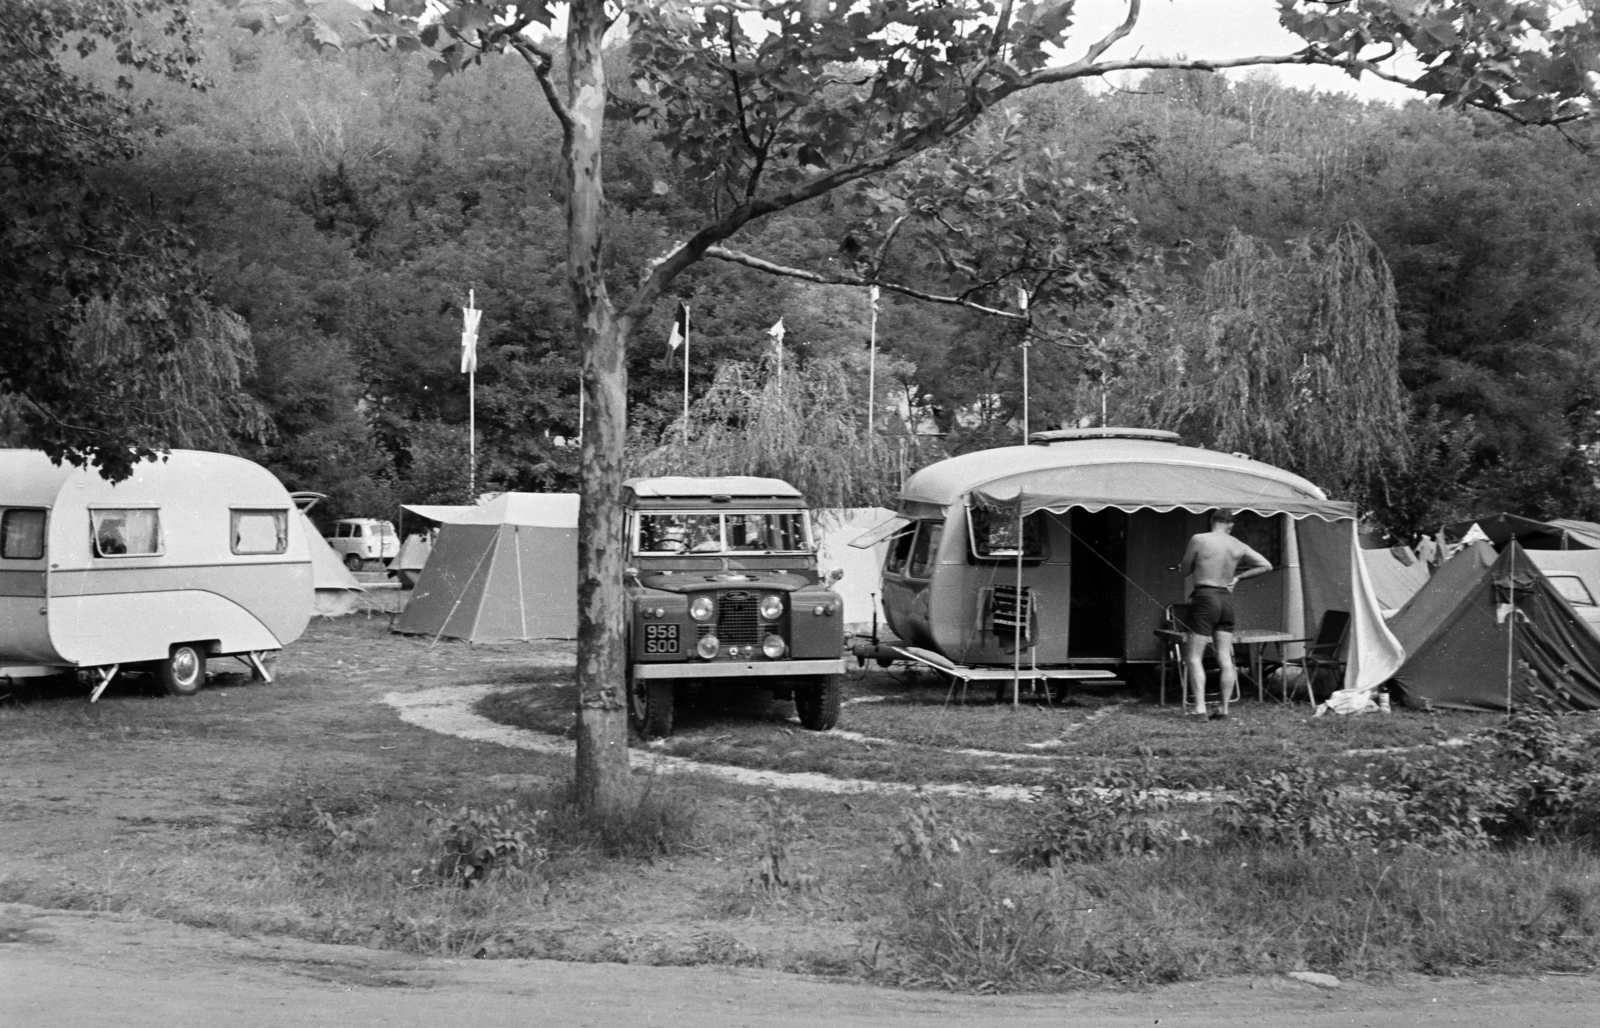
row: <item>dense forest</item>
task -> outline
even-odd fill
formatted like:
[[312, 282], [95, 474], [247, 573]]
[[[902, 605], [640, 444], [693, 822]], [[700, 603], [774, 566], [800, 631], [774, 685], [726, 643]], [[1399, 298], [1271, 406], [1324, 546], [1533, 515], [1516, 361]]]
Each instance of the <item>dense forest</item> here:
[[[741, 234], [738, 248], [790, 266], [824, 269], [880, 259], [886, 278], [941, 296], [970, 290], [1002, 256], [1028, 251], [1041, 218], [1077, 249], [1054, 254], [1057, 285], [1026, 330], [1017, 321], [885, 290], [875, 310], [864, 290], [802, 281], [719, 260], [698, 264], [676, 286], [691, 315], [692, 438], [683, 442], [682, 352], [668, 351], [669, 305], [629, 352], [629, 407], [635, 468], [736, 469], [744, 445], [754, 472], [793, 471], [819, 502], [884, 500], [905, 471], [945, 455], [1019, 440], [1023, 341], [1029, 342], [1030, 427], [1125, 424], [1179, 429], [1190, 443], [1249, 453], [1301, 471], [1398, 534], [1502, 508], [1533, 516], [1600, 517], [1593, 467], [1600, 442], [1600, 211], [1587, 130], [1528, 130], [1489, 115], [1288, 89], [1271, 75], [1154, 74], [1109, 93], [1070, 85], [1036, 91], [996, 112], [971, 137], [872, 186], [849, 189]], [[238, 24], [225, 6], [198, 5], [201, 90], [174, 76], [134, 80], [127, 146], [81, 154], [83, 185], [73, 202], [115, 209], [119, 233], [149, 241], [193, 296], [189, 319], [212, 319], [238, 365], [208, 371], [221, 390], [235, 372], [244, 398], [183, 438], [251, 456], [294, 488], [328, 493], [328, 516], [387, 513], [400, 503], [467, 499], [467, 377], [458, 373], [461, 310], [471, 289], [484, 313], [477, 374], [478, 490], [576, 488], [577, 370], [562, 263], [565, 228], [559, 130], [524, 63], [506, 57], [466, 75], [435, 78], [419, 55], [329, 48]], [[606, 156], [612, 267], [640, 269], [725, 200], [634, 122], [628, 95], [617, 96]], [[105, 54], [91, 54], [71, 70], [108, 86], [121, 72]], [[866, 426], [869, 334], [877, 341], [875, 426]], [[896, 209], [928, 215], [888, 249]], [[785, 394], [769, 329], [782, 317]], [[16, 434], [17, 414], [0, 399], [0, 434]], [[116, 345], [102, 340], [90, 352], [114, 368]]]

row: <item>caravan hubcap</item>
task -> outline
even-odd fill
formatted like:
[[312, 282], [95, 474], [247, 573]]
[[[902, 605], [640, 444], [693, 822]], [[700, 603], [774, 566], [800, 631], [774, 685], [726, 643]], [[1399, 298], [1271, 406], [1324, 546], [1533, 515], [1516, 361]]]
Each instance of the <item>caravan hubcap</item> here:
[[179, 682], [188, 683], [194, 679], [198, 671], [198, 659], [194, 650], [186, 647], [176, 650], [171, 656], [171, 666], [173, 675]]

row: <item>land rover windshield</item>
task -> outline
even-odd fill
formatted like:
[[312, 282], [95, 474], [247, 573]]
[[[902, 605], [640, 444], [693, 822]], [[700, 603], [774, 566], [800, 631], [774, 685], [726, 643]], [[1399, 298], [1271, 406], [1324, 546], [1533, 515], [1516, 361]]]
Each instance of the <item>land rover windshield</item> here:
[[707, 512], [674, 511], [670, 512], [641, 512], [637, 518], [633, 548], [635, 555], [660, 556], [683, 554], [712, 555], [788, 554], [812, 552], [808, 518], [805, 511], [729, 511]]

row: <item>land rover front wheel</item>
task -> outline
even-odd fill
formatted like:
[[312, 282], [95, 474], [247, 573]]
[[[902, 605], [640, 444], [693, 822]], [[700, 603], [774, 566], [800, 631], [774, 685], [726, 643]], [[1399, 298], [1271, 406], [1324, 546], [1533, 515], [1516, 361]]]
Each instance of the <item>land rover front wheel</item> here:
[[635, 676], [631, 678], [629, 690], [629, 712], [631, 725], [645, 739], [670, 736], [673, 718], [674, 699], [672, 682], [668, 680], [644, 678]]
[[195, 644], [176, 644], [171, 647], [169, 657], [157, 664], [157, 676], [166, 694], [178, 696], [191, 696], [198, 692], [205, 681], [206, 659], [204, 652]]
[[816, 731], [831, 730], [837, 723], [841, 702], [840, 674], [819, 676], [811, 681], [796, 685], [793, 694], [797, 714], [801, 723], [805, 728]]

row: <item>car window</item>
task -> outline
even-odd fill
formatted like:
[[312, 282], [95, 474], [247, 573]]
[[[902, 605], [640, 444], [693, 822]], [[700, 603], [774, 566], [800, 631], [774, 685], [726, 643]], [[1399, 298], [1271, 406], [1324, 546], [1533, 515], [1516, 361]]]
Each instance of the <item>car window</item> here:
[[1596, 605], [1594, 598], [1585, 584], [1577, 575], [1547, 575], [1550, 581], [1568, 602], [1575, 605]]
[[348, 537], [349, 531], [349, 525], [342, 523], [335, 525], [335, 538], [344, 538]]
[[0, 514], [0, 558], [32, 560], [44, 557], [45, 540], [46, 509], [15, 508], [7, 510]]

